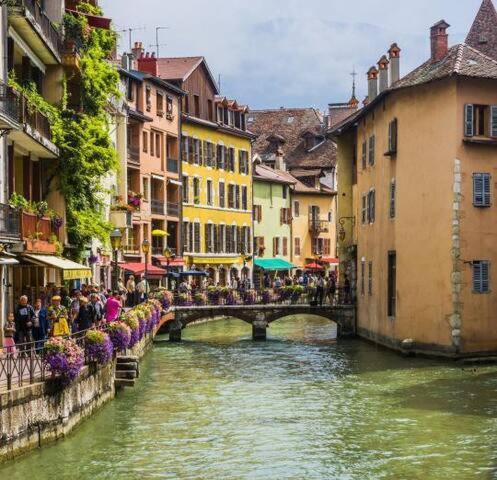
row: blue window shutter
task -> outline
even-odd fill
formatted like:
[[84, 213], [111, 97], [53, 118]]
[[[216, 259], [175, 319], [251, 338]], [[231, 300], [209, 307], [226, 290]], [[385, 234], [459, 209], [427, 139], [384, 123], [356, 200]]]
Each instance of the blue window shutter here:
[[488, 293], [490, 289], [489, 282], [489, 267], [490, 265], [488, 261], [473, 261], [473, 291], [476, 293]]
[[465, 123], [464, 134], [466, 137], [470, 137], [474, 136], [474, 105], [472, 104], [466, 104], [465, 107]]
[[481, 289], [482, 285], [481, 280], [481, 262], [477, 261], [473, 263], [473, 291], [479, 293], [481, 293]]
[[484, 206], [490, 206], [491, 204], [491, 185], [490, 187], [491, 178], [490, 174], [483, 174], [483, 197]]
[[483, 261], [482, 263], [481, 261], [481, 289], [482, 293], [485, 293], [489, 291], [489, 264], [487, 261]]
[[497, 106], [491, 106], [490, 109], [490, 136], [493, 137], [497, 137]]
[[476, 172], [473, 176], [473, 202], [474, 206], [480, 207], [484, 205], [484, 197], [483, 190], [484, 190], [482, 174]]

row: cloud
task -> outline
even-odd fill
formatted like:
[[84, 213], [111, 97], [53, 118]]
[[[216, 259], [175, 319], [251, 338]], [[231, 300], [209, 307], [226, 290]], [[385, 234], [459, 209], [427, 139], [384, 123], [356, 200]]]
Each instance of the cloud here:
[[[451, 43], [463, 40], [482, 0], [419, 0], [415, 3], [395, 0], [253, 0], [184, 0], [179, 4], [158, 0], [141, 0], [138, 10], [136, 0], [100, 0], [107, 16], [112, 17], [118, 29], [145, 26], [145, 30], [134, 32], [134, 40], [142, 39], [147, 46], [155, 43], [155, 26], [170, 26], [169, 30], [161, 31], [161, 54], [171, 56], [204, 55], [216, 75], [221, 74], [223, 93], [255, 108], [310, 105], [324, 108], [328, 102], [345, 101], [350, 97], [352, 67], [358, 72], [358, 88], [361, 95], [366, 93], [365, 73], [386, 51], [394, 40], [402, 47], [402, 69], [405, 73], [425, 60], [429, 54], [428, 28], [442, 17], [452, 24]], [[127, 48], [127, 35], [121, 43], [121, 48]]]

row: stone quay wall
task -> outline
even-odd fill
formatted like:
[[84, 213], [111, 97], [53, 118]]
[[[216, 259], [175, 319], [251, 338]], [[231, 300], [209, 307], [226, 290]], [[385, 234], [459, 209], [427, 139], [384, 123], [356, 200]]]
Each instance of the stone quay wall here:
[[[115, 360], [105, 366], [97, 368], [85, 366], [76, 380], [65, 388], [50, 381], [29, 385], [0, 394], [0, 463], [64, 437], [78, 425], [115, 396]], [[141, 359], [152, 347], [155, 334], [148, 334], [132, 349], [126, 352]]]

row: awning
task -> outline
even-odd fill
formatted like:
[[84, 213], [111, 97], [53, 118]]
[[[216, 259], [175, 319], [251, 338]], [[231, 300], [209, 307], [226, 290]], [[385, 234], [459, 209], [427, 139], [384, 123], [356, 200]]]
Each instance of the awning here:
[[79, 264], [70, 260], [52, 255], [24, 254], [23, 257], [39, 265], [42, 265], [62, 270], [63, 274], [63, 280], [87, 279], [92, 277], [92, 273], [90, 268], [84, 265]]
[[170, 265], [168, 265], [166, 257], [158, 255], [157, 255], [152, 258], [156, 259], [159, 262], [161, 267], [183, 267], [184, 265], [184, 261], [182, 258], [178, 258], [170, 259], [169, 264]]
[[234, 257], [195, 257], [195, 255], [192, 259], [192, 264], [201, 265], [228, 265], [237, 263], [241, 260], [238, 256]]
[[303, 267], [307, 270], [315, 270], [320, 271], [325, 269], [320, 265], [316, 263], [311, 263], [304, 266], [306, 267]]
[[255, 266], [267, 271], [283, 271], [292, 269], [296, 267], [291, 263], [283, 259], [275, 258], [269, 259], [255, 259], [254, 264]]
[[[135, 275], [141, 275], [145, 273], [145, 263], [126, 263], [120, 262], [119, 264], [120, 268], [125, 270]], [[151, 264], [147, 264], [147, 277], [161, 278], [167, 274], [166, 270], [158, 267]]]
[[173, 184], [178, 186], [182, 186], [182, 182], [181, 182], [177, 180], [172, 179], [168, 179], [168, 184]]
[[14, 255], [5, 252], [1, 254], [0, 255], [0, 266], [7, 265], [14, 265], [19, 264], [19, 262], [15, 257]]
[[326, 257], [321, 259], [321, 262], [324, 263], [331, 265], [339, 265], [340, 263], [339, 259], [337, 258]]

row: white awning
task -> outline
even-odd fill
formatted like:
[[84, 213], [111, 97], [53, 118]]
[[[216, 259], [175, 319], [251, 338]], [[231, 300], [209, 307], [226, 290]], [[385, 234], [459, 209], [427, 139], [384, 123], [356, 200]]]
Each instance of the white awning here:
[[67, 259], [51, 255], [25, 254], [23, 257], [37, 264], [59, 269], [63, 271], [63, 280], [87, 279], [92, 277], [92, 273], [90, 268]]
[[152, 173], [151, 175], [152, 179], [158, 180], [160, 181], [164, 181], [164, 177], [160, 175], [154, 174]]
[[178, 186], [182, 186], [182, 183], [180, 181], [172, 179], [168, 179], [168, 183], [171, 184], [177, 185]]
[[19, 262], [14, 256], [8, 255], [4, 256], [3, 254], [1, 255], [0, 256], [0, 266], [5, 265], [14, 265], [19, 264]]

